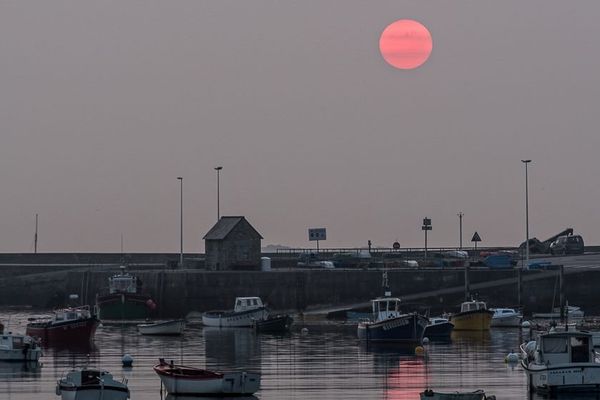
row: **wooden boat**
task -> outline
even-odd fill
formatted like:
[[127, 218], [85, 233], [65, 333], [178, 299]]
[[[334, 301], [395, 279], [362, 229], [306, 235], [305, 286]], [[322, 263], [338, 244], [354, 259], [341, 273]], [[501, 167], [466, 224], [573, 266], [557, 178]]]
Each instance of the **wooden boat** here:
[[429, 319], [429, 324], [425, 327], [424, 337], [430, 338], [449, 338], [454, 328], [454, 324], [451, 323], [447, 318], [439, 317], [433, 317]]
[[103, 295], [96, 295], [96, 307], [98, 311], [98, 318], [103, 321], [108, 320], [142, 320], [147, 318], [156, 307], [155, 303], [148, 295], [140, 293], [141, 289], [141, 282], [134, 276], [126, 271], [126, 266], [121, 266], [121, 272], [109, 277], [108, 293]]
[[487, 396], [483, 390], [478, 390], [470, 392], [437, 392], [430, 389], [420, 393], [420, 399], [423, 400], [495, 400], [495, 396]]
[[282, 315], [269, 316], [267, 319], [259, 321], [254, 321], [254, 327], [257, 332], [270, 332], [272, 333], [285, 332], [289, 331], [293, 323], [293, 318], [286, 314]]
[[55, 311], [52, 318], [40, 321], [32, 322], [26, 325], [26, 334], [30, 336], [39, 338], [46, 344], [74, 343], [90, 342], [94, 335], [99, 322], [95, 315], [92, 314], [88, 306], [72, 307]]
[[205, 312], [202, 316], [202, 322], [205, 326], [218, 327], [252, 327], [255, 321], [260, 321], [265, 320], [268, 316], [268, 311], [259, 297], [238, 297], [235, 301], [234, 311], [213, 311]]
[[540, 335], [536, 341], [522, 344], [520, 348], [523, 356], [521, 363], [528, 377], [529, 390], [551, 395], [557, 392], [600, 392], [600, 362], [597, 358], [594, 349], [593, 334], [575, 330], [553, 331]]
[[493, 312], [487, 309], [486, 303], [478, 300], [472, 300], [461, 303], [461, 312], [451, 315], [450, 322], [454, 324], [454, 331], [463, 330], [467, 330], [480, 331], [489, 330], [490, 328]]
[[109, 372], [91, 368], [77, 368], [68, 372], [66, 376], [57, 382], [56, 390], [56, 394], [61, 396], [62, 400], [124, 400], [128, 399], [130, 395], [126, 379], [119, 381], [115, 380]]
[[489, 310], [494, 312], [490, 326], [495, 327], [520, 327], [523, 318], [522, 314], [514, 309], [510, 308], [492, 308]]
[[360, 340], [387, 342], [417, 343], [421, 345], [425, 329], [429, 322], [427, 318], [416, 313], [402, 314], [399, 309], [400, 299], [391, 297], [384, 297], [372, 300], [373, 319], [369, 321], [360, 321], [357, 333]]
[[242, 372], [222, 373], [191, 367], [167, 363], [161, 358], [158, 364], [153, 367], [154, 371], [159, 375], [162, 383], [170, 394], [189, 395], [213, 395], [218, 396], [227, 395], [231, 396], [236, 395], [250, 395], [256, 392], [260, 387], [260, 373]]
[[151, 323], [138, 324], [137, 327], [139, 332], [144, 335], [181, 335], [185, 327], [185, 319], [175, 320]]
[[38, 343], [32, 337], [18, 334], [13, 334], [11, 331], [0, 335], [0, 361], [32, 362], [37, 362], [42, 354], [42, 351]]

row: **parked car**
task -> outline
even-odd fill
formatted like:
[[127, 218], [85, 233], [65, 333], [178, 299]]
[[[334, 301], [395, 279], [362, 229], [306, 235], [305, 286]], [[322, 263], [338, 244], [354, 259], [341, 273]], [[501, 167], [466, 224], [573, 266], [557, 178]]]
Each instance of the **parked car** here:
[[583, 238], [579, 235], [570, 235], [568, 236], [560, 236], [554, 241], [550, 244], [550, 253], [554, 255], [580, 254], [584, 254], [584, 243]]

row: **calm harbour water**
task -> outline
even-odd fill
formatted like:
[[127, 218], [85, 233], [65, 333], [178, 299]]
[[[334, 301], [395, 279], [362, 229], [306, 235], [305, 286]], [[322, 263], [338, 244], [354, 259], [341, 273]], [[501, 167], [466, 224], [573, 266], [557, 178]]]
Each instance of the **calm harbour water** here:
[[[133, 325], [126, 326], [108, 325], [98, 327], [93, 347], [76, 349], [45, 349], [39, 366], [0, 363], [0, 400], [59, 399], [54, 393], [55, 383], [72, 367], [88, 364], [108, 370], [117, 378], [124, 376], [128, 379], [132, 399], [161, 400], [160, 381], [151, 368], [160, 357], [187, 365], [217, 370], [245, 369], [262, 372], [262, 385], [255, 397], [262, 400], [281, 399], [363, 399], [416, 400], [426, 387], [444, 391], [484, 389], [486, 393], [496, 395], [497, 399], [529, 399], [525, 375], [520, 366], [505, 364], [504, 357], [511, 351], [518, 351], [518, 345], [528, 336], [522, 336], [520, 329], [494, 329], [488, 333], [454, 333], [450, 343], [432, 342], [425, 346], [428, 357], [416, 357], [395, 346], [364, 346], [357, 341], [355, 326], [323, 324], [308, 326], [308, 334], [301, 334], [299, 325], [295, 326], [292, 333], [284, 336], [257, 334], [252, 329], [229, 329], [207, 328], [197, 325], [188, 325], [183, 337], [153, 337], [139, 335]], [[14, 332], [23, 332], [28, 318], [37, 314], [13, 310], [0, 312], [0, 318]], [[134, 368], [124, 369], [121, 365], [121, 358], [126, 352], [134, 357]]]

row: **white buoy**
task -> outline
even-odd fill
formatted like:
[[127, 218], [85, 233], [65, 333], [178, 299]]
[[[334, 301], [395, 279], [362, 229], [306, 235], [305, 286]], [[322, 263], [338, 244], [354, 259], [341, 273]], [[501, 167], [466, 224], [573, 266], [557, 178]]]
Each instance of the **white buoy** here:
[[424, 337], [422, 341], [424, 345], [425, 344], [429, 343], [429, 341], [430, 341], [428, 337]]
[[307, 335], [308, 333], [308, 328], [305, 327], [301, 329], [301, 334], [303, 335]]
[[122, 358], [122, 363], [123, 367], [132, 367], [133, 362], [133, 358], [131, 355], [127, 354], [125, 354]]
[[522, 322], [521, 327], [524, 328], [530, 328], [531, 326], [531, 322], [526, 320]]

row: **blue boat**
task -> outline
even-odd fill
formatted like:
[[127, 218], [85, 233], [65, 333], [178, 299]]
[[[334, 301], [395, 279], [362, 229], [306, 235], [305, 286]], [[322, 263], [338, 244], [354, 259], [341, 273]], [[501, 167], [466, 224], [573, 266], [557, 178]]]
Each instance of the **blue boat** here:
[[446, 338], [450, 338], [451, 334], [453, 330], [454, 326], [447, 318], [439, 317], [429, 318], [429, 323], [425, 330], [424, 337], [431, 339]]
[[372, 300], [373, 316], [374, 320], [368, 321], [360, 322], [358, 326], [358, 339], [363, 340], [377, 342], [392, 342], [421, 344], [424, 334], [425, 329], [429, 322], [427, 318], [416, 313], [408, 313], [402, 314], [399, 307], [400, 299], [391, 297], [384, 297]]

